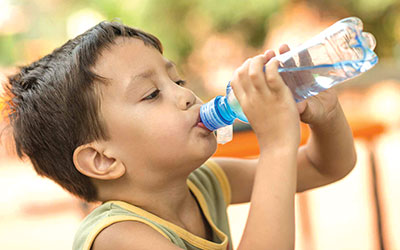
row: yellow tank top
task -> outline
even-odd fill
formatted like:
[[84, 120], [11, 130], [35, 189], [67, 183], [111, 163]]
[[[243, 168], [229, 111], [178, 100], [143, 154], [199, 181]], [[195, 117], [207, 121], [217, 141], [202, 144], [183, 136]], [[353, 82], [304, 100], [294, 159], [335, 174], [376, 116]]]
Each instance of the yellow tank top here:
[[120, 201], [110, 201], [103, 204], [92, 211], [82, 222], [75, 236], [73, 246], [73, 250], [90, 250], [96, 236], [105, 228], [114, 223], [124, 221], [135, 221], [144, 223], [157, 231], [176, 245], [183, 249], [192, 250], [206, 249], [209, 250], [232, 250], [232, 244], [230, 234], [227, 212], [227, 207], [230, 203], [231, 195], [231, 189], [227, 178], [223, 170], [214, 162], [210, 160], [190, 174], [187, 181], [187, 185], [196, 198], [205, 217], [212, 229], [213, 240], [211, 241], [201, 238], [189, 232], [182, 228], [146, 211], [128, 203]]

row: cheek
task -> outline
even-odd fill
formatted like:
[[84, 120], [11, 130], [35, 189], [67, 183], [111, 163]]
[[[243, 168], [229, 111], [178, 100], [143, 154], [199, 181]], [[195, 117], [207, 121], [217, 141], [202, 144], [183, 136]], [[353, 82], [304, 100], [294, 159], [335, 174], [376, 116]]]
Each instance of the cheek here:
[[[139, 136], [141, 137], [140, 141], [142, 144], [141, 150], [147, 155], [151, 155], [155, 161], [161, 159], [161, 163], [166, 160], [166, 161], [175, 160], [180, 158], [185, 154], [185, 150], [187, 147], [188, 137], [186, 133], [185, 135], [184, 129], [177, 124], [172, 121], [167, 120], [163, 121], [157, 120], [148, 123], [146, 127], [142, 129], [146, 131]], [[158, 157], [153, 157], [156, 155]]]
[[[109, 123], [110, 133], [115, 142], [121, 146], [125, 150], [134, 150], [147, 151], [147, 149], [152, 150], [158, 150], [158, 147], [162, 147], [167, 151], [173, 150], [176, 147], [182, 147], [182, 143], [187, 139], [188, 129], [190, 128], [182, 115], [182, 114], [166, 108], [148, 109], [145, 110], [141, 109], [136, 110], [128, 108], [129, 106], [125, 105], [120, 107], [119, 108], [119, 112], [108, 112]], [[109, 109], [113, 111], [117, 109]]]
[[185, 127], [183, 123], [178, 122], [178, 120], [172, 117], [168, 117], [168, 119], [157, 119], [149, 121], [143, 129], [147, 130], [147, 134], [156, 140], [160, 141], [160, 143], [172, 143], [180, 141], [179, 139], [184, 137]]

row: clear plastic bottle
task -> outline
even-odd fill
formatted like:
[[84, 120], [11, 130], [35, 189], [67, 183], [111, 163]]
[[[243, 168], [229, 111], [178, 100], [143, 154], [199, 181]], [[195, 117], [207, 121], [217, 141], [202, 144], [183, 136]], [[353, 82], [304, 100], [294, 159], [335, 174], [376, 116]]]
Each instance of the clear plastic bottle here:
[[[358, 18], [354, 17], [351, 17], [340, 20], [300, 46], [276, 57], [280, 64], [278, 71], [285, 82], [291, 91], [296, 102], [299, 102], [344, 81], [357, 76], [370, 69], [378, 62], [378, 58], [373, 50], [376, 44], [375, 38], [369, 33], [363, 31], [363, 22]], [[201, 107], [200, 114], [203, 124], [211, 131], [217, 130], [218, 143], [226, 143], [232, 139], [232, 124], [236, 118], [244, 122], [248, 122], [229, 84], [228, 84], [225, 96], [218, 96]]]

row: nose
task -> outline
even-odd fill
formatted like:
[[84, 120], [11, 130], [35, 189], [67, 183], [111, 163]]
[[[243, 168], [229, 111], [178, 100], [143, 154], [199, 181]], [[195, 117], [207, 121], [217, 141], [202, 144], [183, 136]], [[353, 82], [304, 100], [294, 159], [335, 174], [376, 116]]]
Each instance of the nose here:
[[189, 89], [184, 87], [178, 86], [177, 85], [176, 94], [177, 100], [177, 104], [178, 108], [182, 110], [186, 110], [188, 109], [196, 103], [196, 97], [194, 93]]

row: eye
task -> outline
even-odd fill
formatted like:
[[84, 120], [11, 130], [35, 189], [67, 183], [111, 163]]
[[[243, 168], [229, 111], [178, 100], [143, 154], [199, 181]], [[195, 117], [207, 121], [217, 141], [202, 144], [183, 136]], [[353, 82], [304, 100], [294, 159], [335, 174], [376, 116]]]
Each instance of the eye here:
[[160, 90], [158, 89], [154, 91], [149, 95], [142, 99], [145, 100], [151, 100], [157, 98], [160, 92]]
[[176, 84], [180, 86], [185, 86], [186, 82], [185, 80], [179, 80], [174, 82], [176, 83]]

